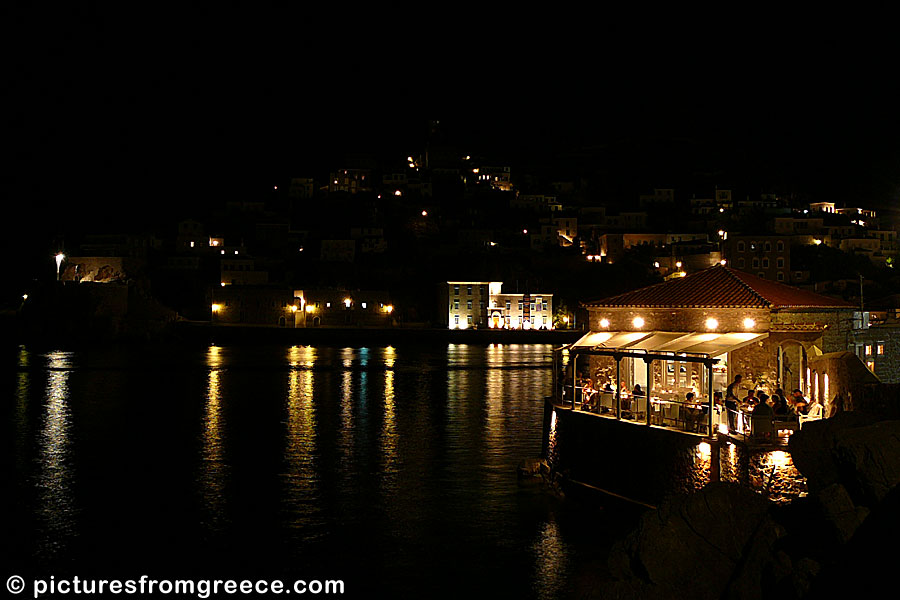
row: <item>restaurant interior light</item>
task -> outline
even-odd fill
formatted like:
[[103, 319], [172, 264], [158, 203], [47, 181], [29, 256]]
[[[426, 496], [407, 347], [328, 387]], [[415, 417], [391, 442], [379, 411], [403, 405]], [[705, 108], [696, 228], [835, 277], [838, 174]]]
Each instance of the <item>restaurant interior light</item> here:
[[706, 318], [705, 325], [708, 330], [713, 330], [717, 329], [719, 324], [717, 320], [717, 319], [711, 317], [707, 319]]
[[641, 328], [644, 326], [645, 322], [643, 318], [641, 317], [635, 317], [632, 322], [632, 325], [636, 328]]
[[212, 304], [211, 307], [212, 312], [216, 313], [220, 311], [221, 309], [221, 305], [219, 304]]
[[750, 318], [745, 318], [743, 321], [743, 325], [745, 329], [752, 329], [754, 328], [756, 324], [754, 319]]
[[[600, 324], [602, 328], [608, 328], [610, 324], [608, 319], [604, 318], [600, 320]], [[638, 326], [642, 326], [643, 324], [643, 320], [641, 319], [641, 325], [636, 325]], [[637, 319], [634, 320], [636, 321], [641, 318], [637, 318]]]

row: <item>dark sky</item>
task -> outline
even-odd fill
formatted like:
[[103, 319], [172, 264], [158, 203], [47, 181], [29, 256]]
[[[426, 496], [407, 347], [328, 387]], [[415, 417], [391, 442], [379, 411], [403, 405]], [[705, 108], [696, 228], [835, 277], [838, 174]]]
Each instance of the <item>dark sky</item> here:
[[[516, 64], [511, 54], [498, 61], [487, 55], [429, 62], [427, 47], [386, 47], [385, 36], [352, 41], [330, 34], [312, 36], [314, 22], [298, 21], [292, 35], [284, 38], [291, 51], [275, 56], [253, 51], [253, 44], [240, 28], [218, 28], [198, 9], [191, 15], [109, 15], [90, 8], [70, 7], [68, 13], [25, 14], [12, 8], [2, 24], [9, 69], [3, 84], [3, 151], [0, 181], [4, 203], [17, 217], [4, 220], [5, 243], [19, 244], [73, 223], [99, 224], [111, 213], [147, 220], [220, 197], [249, 195], [287, 177], [309, 174], [348, 153], [372, 152], [401, 158], [422, 148], [428, 118], [440, 118], [450, 137], [467, 151], [532, 166], [588, 147], [582, 156], [637, 185], [667, 185], [691, 169], [715, 169], [723, 187], [783, 185], [804, 190], [817, 199], [867, 203], [887, 208], [900, 199], [900, 129], [892, 91], [861, 78], [843, 80], [827, 57], [806, 55], [803, 63], [761, 57], [751, 71], [702, 59], [657, 61], [651, 66], [627, 61], [627, 54], [614, 53], [615, 70], [592, 55], [567, 55], [564, 60]], [[768, 67], [779, 62], [789, 67], [776, 72]]]

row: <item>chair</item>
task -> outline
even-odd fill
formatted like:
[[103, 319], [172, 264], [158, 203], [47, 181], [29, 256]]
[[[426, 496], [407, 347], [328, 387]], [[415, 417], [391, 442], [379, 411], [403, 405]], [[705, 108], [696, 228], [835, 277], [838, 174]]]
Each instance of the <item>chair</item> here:
[[647, 398], [644, 396], [634, 396], [635, 405], [634, 409], [635, 417], [640, 420], [644, 418], [646, 414], [647, 406]]
[[802, 431], [802, 427], [805, 422], [822, 419], [824, 411], [822, 405], [817, 402], [816, 401], [810, 409], [807, 415], [799, 415], [799, 427]]
[[773, 424], [772, 416], [768, 415], [751, 415], [750, 419], [751, 431], [752, 436], [757, 437], [762, 437], [771, 438], [775, 431]]
[[615, 398], [613, 394], [608, 392], [601, 392], [600, 399], [600, 405], [604, 412], [613, 412]]

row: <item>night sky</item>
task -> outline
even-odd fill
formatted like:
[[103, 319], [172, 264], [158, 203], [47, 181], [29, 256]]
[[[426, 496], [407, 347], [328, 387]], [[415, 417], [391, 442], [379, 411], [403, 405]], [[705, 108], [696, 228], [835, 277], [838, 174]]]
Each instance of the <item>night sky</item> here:
[[[14, 33], [5, 97], [2, 197], [16, 217], [4, 219], [3, 236], [8, 249], [39, 253], [50, 237], [68, 229], [101, 229], [107, 223], [160, 220], [229, 198], [249, 198], [293, 176], [313, 176], [341, 163], [347, 154], [371, 153], [400, 159], [423, 150], [429, 118], [439, 118], [450, 141], [466, 152], [494, 158], [520, 170], [559, 167], [603, 171], [616, 194], [634, 198], [653, 187], [676, 187], [676, 194], [703, 192], [709, 182], [725, 188], [798, 192], [810, 198], [893, 209], [900, 198], [900, 130], [892, 93], [886, 86], [856, 77], [844, 81], [825, 55], [817, 66], [760, 56], [773, 70], [742, 71], [740, 65], [663, 62], [647, 73], [636, 61], [601, 71], [589, 57], [568, 60], [555, 72], [545, 60], [531, 69], [504, 56], [501, 75], [480, 77], [464, 55], [454, 71], [445, 57], [430, 63], [418, 52], [394, 55], [395, 46], [379, 45], [374, 56], [363, 56], [366, 44], [323, 47], [323, 36], [303, 36], [301, 26], [285, 67], [266, 54], [247, 52], [237, 30], [206, 29], [206, 36], [190, 35], [202, 13], [135, 30], [122, 26], [120, 17], [70, 7], [71, 14], [7, 14], [6, 34]], [[495, 65], [487, 55], [478, 64]]]

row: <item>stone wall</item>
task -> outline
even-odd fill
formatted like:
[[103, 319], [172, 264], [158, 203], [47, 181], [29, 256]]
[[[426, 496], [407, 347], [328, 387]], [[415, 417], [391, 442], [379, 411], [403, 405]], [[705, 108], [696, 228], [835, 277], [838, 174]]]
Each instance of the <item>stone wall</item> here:
[[[854, 332], [851, 339], [853, 344], [859, 344], [863, 346], [861, 359], [865, 362], [870, 360], [874, 362], [874, 373], [885, 383], [900, 383], [900, 326], [896, 325], [873, 326], [867, 329]], [[872, 354], [867, 357], [864, 353], [865, 345], [872, 346]], [[882, 354], [878, 354], [877, 349], [878, 344], [884, 344], [884, 350]], [[847, 350], [856, 351], [848, 345]]]

